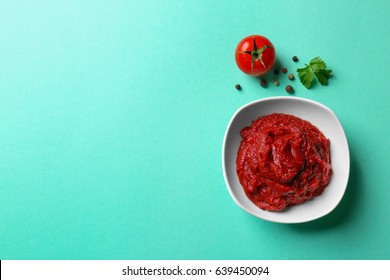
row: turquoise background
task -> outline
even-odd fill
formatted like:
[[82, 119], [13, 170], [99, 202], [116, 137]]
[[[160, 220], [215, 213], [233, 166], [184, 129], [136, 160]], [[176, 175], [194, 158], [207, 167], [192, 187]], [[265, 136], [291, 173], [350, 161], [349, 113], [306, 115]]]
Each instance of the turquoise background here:
[[[390, 259], [390, 251], [389, 118], [390, 91], [389, 86], [389, 1], [144, 1], [0, 1], [0, 259]], [[235, 205], [225, 186], [221, 166], [222, 142], [226, 127], [234, 111], [247, 102], [266, 97], [289, 95], [283, 90], [288, 80], [280, 74], [281, 87], [260, 88], [257, 78], [246, 76], [235, 66], [234, 49], [243, 37], [253, 34], [264, 34], [275, 44], [279, 63], [294, 71], [315, 56], [323, 58], [334, 74], [326, 88], [317, 84], [309, 91], [296, 80], [292, 82], [297, 96], [319, 101], [334, 110], [343, 125], [349, 142], [351, 155], [351, 175], [346, 194], [340, 205], [328, 216], [309, 223], [292, 225], [271, 223], [251, 216]], [[299, 64], [290, 60], [293, 55], [299, 56]], [[240, 92], [233, 87], [239, 82], [243, 88]]]

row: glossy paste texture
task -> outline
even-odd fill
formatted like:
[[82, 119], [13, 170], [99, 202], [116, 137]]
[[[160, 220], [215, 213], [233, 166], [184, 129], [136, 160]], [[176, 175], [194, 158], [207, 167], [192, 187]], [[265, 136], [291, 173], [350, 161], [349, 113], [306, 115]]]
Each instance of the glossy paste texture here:
[[239, 180], [248, 198], [260, 208], [265, 210], [280, 211], [289, 206], [300, 204], [322, 193], [330, 181], [332, 173], [330, 153], [330, 142], [319, 129], [307, 121], [291, 115], [278, 113], [274, 113], [254, 120], [251, 125], [241, 130], [242, 139], [237, 156], [236, 167]]

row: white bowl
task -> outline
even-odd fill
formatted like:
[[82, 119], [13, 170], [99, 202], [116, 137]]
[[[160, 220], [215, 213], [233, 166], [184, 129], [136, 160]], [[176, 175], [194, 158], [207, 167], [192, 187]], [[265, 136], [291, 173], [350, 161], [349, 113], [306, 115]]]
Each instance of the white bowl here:
[[[341, 200], [345, 192], [349, 177], [350, 163], [349, 148], [345, 133], [342, 126], [334, 112], [325, 106], [317, 102], [307, 99], [295, 97], [272, 97], [258, 100], [248, 103], [237, 110], [232, 117], [227, 127], [223, 142], [222, 159], [223, 174], [229, 192], [236, 204], [249, 213], [264, 220], [281, 223], [301, 223], [311, 221], [324, 216], [334, 210]], [[330, 182], [323, 193], [299, 205], [291, 206], [280, 212], [268, 211], [258, 208], [246, 195], [238, 179], [236, 171], [236, 159], [239, 146], [242, 139], [240, 133], [241, 129], [250, 125], [252, 121], [260, 117], [272, 113], [284, 113], [294, 115], [310, 122], [322, 131], [326, 137], [330, 139], [331, 165], [332, 163], [333, 174]]]

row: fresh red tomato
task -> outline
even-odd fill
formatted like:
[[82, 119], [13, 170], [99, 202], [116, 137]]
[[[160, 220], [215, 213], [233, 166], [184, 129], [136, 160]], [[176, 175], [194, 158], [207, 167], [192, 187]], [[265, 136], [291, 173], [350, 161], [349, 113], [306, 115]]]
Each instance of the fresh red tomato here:
[[236, 63], [240, 70], [247, 74], [254, 76], [258, 76], [262, 75], [266, 73], [273, 67], [275, 60], [276, 56], [275, 49], [273, 45], [270, 40], [263, 36], [259, 35], [251, 35], [241, 40], [237, 46], [235, 53], [235, 59]]

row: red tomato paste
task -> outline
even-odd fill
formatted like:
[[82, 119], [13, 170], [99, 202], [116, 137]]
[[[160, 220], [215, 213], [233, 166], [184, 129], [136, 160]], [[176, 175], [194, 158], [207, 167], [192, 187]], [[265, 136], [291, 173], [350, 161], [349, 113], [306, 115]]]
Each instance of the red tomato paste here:
[[330, 142], [319, 129], [307, 121], [291, 115], [279, 113], [275, 113], [255, 119], [251, 125], [241, 130], [242, 139], [237, 156], [236, 169], [240, 183], [249, 199], [262, 210], [280, 211], [289, 206], [300, 204], [323, 193], [325, 187], [329, 184], [332, 174], [330, 151]]

